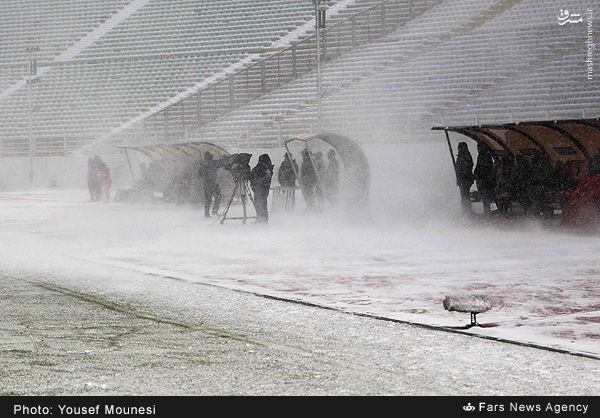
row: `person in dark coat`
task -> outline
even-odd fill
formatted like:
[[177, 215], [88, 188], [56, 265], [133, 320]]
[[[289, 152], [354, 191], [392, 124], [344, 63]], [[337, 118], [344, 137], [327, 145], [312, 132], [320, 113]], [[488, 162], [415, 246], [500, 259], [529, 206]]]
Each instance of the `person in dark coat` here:
[[531, 213], [533, 203], [531, 199], [531, 187], [533, 171], [530, 163], [528, 159], [520, 154], [516, 156], [514, 165], [513, 186], [515, 200], [519, 203], [525, 214]]
[[591, 159], [589, 163], [588, 172], [588, 176], [591, 177], [595, 176], [599, 174], [600, 174], [600, 152], [597, 152]]
[[460, 142], [458, 145], [458, 153], [455, 166], [457, 181], [461, 196], [461, 201], [464, 213], [470, 214], [472, 209], [471, 206], [469, 193], [471, 185], [474, 183], [474, 179], [472, 171], [473, 169], [473, 160], [471, 155], [465, 142]]
[[315, 189], [317, 182], [317, 177], [315, 169], [309, 155], [309, 151], [305, 149], [302, 153], [302, 162], [300, 172], [300, 185], [307, 205], [307, 209], [312, 211], [316, 208], [315, 201]]
[[283, 187], [288, 187], [292, 188], [296, 186], [296, 182], [298, 167], [296, 161], [290, 158], [290, 154], [286, 153], [284, 160], [281, 165], [278, 172], [278, 180], [282, 188]]
[[336, 203], [338, 198], [339, 186], [339, 163], [336, 158], [336, 152], [332, 149], [328, 151], [327, 155], [329, 163], [325, 171], [323, 180], [325, 193], [327, 198], [332, 205]]
[[567, 186], [564, 178], [562, 174], [564, 170], [564, 164], [561, 160], [557, 160], [555, 164], [550, 175], [549, 182], [548, 182], [551, 192], [561, 192], [567, 189]]
[[514, 158], [512, 153], [508, 152], [499, 158], [499, 162], [497, 166], [496, 177], [495, 198], [495, 202], [501, 215], [507, 216], [511, 208], [511, 203], [513, 196], [513, 182], [512, 180], [514, 164]]
[[494, 164], [491, 151], [486, 145], [481, 143], [477, 145], [478, 153], [477, 162], [474, 172], [474, 178], [483, 203], [484, 214], [489, 214], [491, 201], [493, 200], [493, 194], [495, 183]]
[[553, 168], [548, 155], [543, 150], [535, 150], [532, 160], [532, 172], [530, 184], [530, 200], [532, 205], [533, 213], [540, 216], [552, 214], [552, 208], [546, 206], [545, 202], [546, 194], [552, 192], [553, 185], [551, 184], [553, 180], [552, 178]]
[[187, 202], [190, 202], [192, 198], [192, 182], [196, 172], [196, 168], [193, 163], [186, 163], [183, 167], [179, 167], [177, 174], [174, 178], [172, 186], [174, 200], [176, 204], [181, 205]]
[[261, 154], [259, 158], [257, 165], [251, 170], [249, 178], [252, 191], [254, 195], [254, 204], [257, 215], [257, 223], [268, 223], [268, 206], [267, 201], [273, 173], [273, 167], [270, 157], [266, 154]]
[[210, 217], [211, 215], [210, 207], [214, 197], [214, 203], [212, 211], [212, 215], [218, 215], [219, 205], [220, 205], [221, 193], [217, 178], [217, 170], [223, 166], [223, 159], [219, 160], [214, 160], [212, 154], [206, 150], [203, 162], [200, 164], [199, 173], [200, 177], [202, 177], [204, 184], [205, 217]]
[[324, 185], [323, 185], [326, 167], [323, 158], [323, 153], [319, 151], [314, 154], [314, 161], [316, 166], [317, 180], [315, 190], [319, 206], [322, 209], [324, 206]]
[[90, 195], [90, 201], [96, 201], [100, 200], [102, 195], [101, 188], [99, 168], [97, 162], [95, 158], [90, 157], [88, 160], [88, 166], [87, 177], [88, 187]]

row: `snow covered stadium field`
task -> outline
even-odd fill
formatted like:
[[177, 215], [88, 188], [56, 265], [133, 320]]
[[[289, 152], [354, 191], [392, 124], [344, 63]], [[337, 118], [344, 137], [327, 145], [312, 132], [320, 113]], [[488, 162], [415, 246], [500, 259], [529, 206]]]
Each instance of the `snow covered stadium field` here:
[[[469, 332], [600, 357], [599, 237], [549, 231], [532, 223], [508, 230], [466, 223], [455, 210], [442, 211], [444, 207], [460, 207], [440, 144], [414, 146], [402, 155], [436, 149], [424, 163], [428, 170], [413, 170], [406, 156], [403, 164], [391, 164], [382, 149], [369, 149], [370, 157], [377, 156], [378, 165], [374, 165], [371, 216], [359, 221], [326, 214], [320, 218], [299, 214], [287, 217], [274, 214], [268, 225], [207, 222], [199, 208], [118, 203], [89, 203], [86, 190], [52, 190], [7, 191], [0, 193], [1, 230], [0, 272], [3, 276], [88, 294], [101, 294], [113, 299], [153, 300], [160, 307], [162, 294], [165, 306], [194, 310], [194, 294], [222, 292], [216, 288], [192, 286], [197, 283], [305, 302], [346, 311], [444, 327], [458, 327], [467, 323], [470, 315], [444, 311], [442, 301], [447, 294], [482, 293], [492, 297], [495, 307], [478, 317], [480, 323], [493, 325], [485, 328], [471, 328]], [[433, 335], [441, 353], [453, 352], [453, 361], [481, 355], [500, 367], [508, 357], [526, 372], [534, 357], [543, 362], [549, 374], [559, 364], [576, 364], [564, 374], [578, 373], [578, 386], [563, 381], [573, 389], [569, 392], [549, 386], [533, 387], [531, 392], [517, 392], [515, 385], [476, 393], [597, 394], [599, 361], [508, 345], [442, 332], [416, 328], [413, 334]], [[306, 308], [291, 304], [288, 309], [280, 308], [278, 320], [288, 321]], [[242, 318], [239, 306], [229, 306], [230, 296], [217, 302], [221, 309]], [[491, 351], [465, 351], [465, 346], [485, 344], [496, 344]], [[402, 195], [389, 194], [391, 181], [402, 178]], [[413, 393], [465, 393], [463, 389], [449, 390], [435, 389]], [[248, 318], [265, 315], [257, 302]], [[332, 322], [332, 333], [343, 333], [342, 328]], [[335, 393], [323, 387], [321, 391], [306, 389], [310, 393]], [[276, 302], [263, 300], [265, 308]], [[375, 393], [390, 393], [376, 388]], [[514, 350], [507, 358], [505, 350]]]

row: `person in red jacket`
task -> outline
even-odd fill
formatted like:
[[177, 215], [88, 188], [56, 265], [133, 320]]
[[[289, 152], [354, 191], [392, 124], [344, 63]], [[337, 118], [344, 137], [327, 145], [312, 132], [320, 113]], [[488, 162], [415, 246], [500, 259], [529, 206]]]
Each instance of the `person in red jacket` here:
[[570, 195], [567, 211], [561, 222], [562, 226], [577, 228], [598, 228], [600, 225], [600, 152], [590, 161], [588, 176], [583, 177], [575, 189]]
[[97, 156], [95, 157], [98, 169], [99, 179], [104, 197], [104, 201], [108, 203], [110, 200], [110, 190], [112, 183], [111, 174], [110, 170], [106, 164]]

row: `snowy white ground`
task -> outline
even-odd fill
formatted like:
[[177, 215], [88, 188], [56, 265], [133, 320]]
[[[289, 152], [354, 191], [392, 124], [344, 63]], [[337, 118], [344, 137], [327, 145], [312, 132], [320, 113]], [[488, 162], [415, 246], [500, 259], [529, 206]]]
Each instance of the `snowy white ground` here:
[[0, 275], [0, 324], [2, 335], [0, 342], [0, 395], [382, 395], [600, 395], [600, 362], [596, 360], [353, 315], [264, 298], [245, 293], [114, 269], [95, 270], [95, 275], [24, 274], [14, 277]]
[[600, 355], [599, 237], [550, 232], [531, 225], [525, 231], [469, 226], [458, 219], [456, 223], [386, 222], [369, 221], [351, 224], [348, 220], [320, 219], [302, 216], [286, 217], [274, 215], [267, 226], [231, 222], [221, 225], [205, 221], [201, 210], [165, 205], [144, 205], [89, 203], [86, 191], [42, 191], [0, 193], [1, 271], [6, 274], [19, 275], [30, 273], [57, 275], [65, 278], [65, 282], [97, 281], [107, 276], [122, 275], [121, 287], [127, 288], [127, 273], [145, 272], [315, 303], [354, 312], [368, 313], [420, 323], [447, 326], [461, 326], [469, 321], [468, 314], [445, 312], [441, 302], [446, 294], [483, 293], [494, 299], [494, 309], [477, 317], [480, 322], [498, 324], [489, 328], [472, 328], [471, 332]]
[[54, 190], [0, 191], [0, 273], [20, 277], [29, 273], [54, 276], [76, 285], [93, 284], [118, 274], [122, 290], [128, 288], [128, 274], [151, 273], [229, 288], [311, 302], [352, 312], [368, 313], [418, 323], [452, 327], [467, 324], [470, 315], [444, 311], [442, 301], [447, 294], [484, 293], [494, 300], [494, 308], [478, 316], [479, 323], [496, 325], [484, 328], [471, 328], [471, 332], [600, 356], [600, 236], [546, 230], [532, 223], [506, 229], [490, 226], [475, 226], [462, 219], [446, 143], [409, 144], [366, 147], [372, 174], [370, 215], [359, 219], [326, 214], [318, 216], [272, 214], [269, 225], [242, 224], [232, 221], [222, 225], [204, 219], [202, 210], [186, 206], [88, 202], [87, 190]]

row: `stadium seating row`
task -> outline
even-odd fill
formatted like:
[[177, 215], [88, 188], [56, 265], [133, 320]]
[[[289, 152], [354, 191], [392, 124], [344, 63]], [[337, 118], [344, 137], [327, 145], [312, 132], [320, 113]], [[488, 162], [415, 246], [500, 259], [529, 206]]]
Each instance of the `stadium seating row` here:
[[[109, 139], [114, 143], [176, 142], [194, 140], [216, 141], [232, 150], [280, 145], [281, 138], [317, 128], [316, 73], [311, 70], [315, 64], [314, 45], [298, 44], [294, 69], [287, 59], [261, 70], [261, 54], [247, 54], [251, 48], [272, 46], [274, 40], [307, 26], [304, 36], [311, 35], [312, 3], [257, 0], [250, 9], [241, 7], [242, 0], [215, 2], [184, 0], [168, 2], [151, 0], [125, 21], [76, 56], [81, 62], [51, 68], [33, 87], [34, 125], [40, 152], [51, 153], [78, 147], [138, 118], [143, 120]], [[419, 0], [386, 0], [384, 12], [401, 16], [396, 22], [384, 23], [385, 31], [361, 46], [336, 53], [336, 47], [350, 44], [349, 32], [331, 31], [324, 49], [329, 58], [322, 70], [324, 127], [358, 138], [385, 139], [383, 133], [398, 132], [397, 138], [411, 139], [428, 131], [432, 125], [521, 120], [531, 116], [536, 118], [578, 115], [598, 109], [598, 81], [588, 82], [583, 66], [585, 30], [582, 24], [558, 25], [558, 10], [566, 8], [584, 13], [578, 0], [448, 0], [444, 2]], [[0, 150], [5, 154], [28, 152], [26, 116], [28, 112], [27, 89], [21, 88], [0, 102], [0, 111], [5, 117], [0, 122]], [[345, 7], [335, 16], [338, 21], [368, 9], [368, 19], [357, 20], [362, 27], [377, 27], [382, 17], [381, 0], [343, 0]], [[228, 76], [224, 69], [242, 61], [249, 63], [229, 82], [210, 85], [146, 119], [144, 114], [219, 73]], [[20, 70], [12, 69], [0, 78], [0, 92], [5, 81], [18, 79]]]
[[129, 0], [69, 0], [37, 1], [5, 0], [0, 3], [0, 92], [27, 73], [27, 47], [38, 47], [37, 58], [46, 62], [50, 60], [127, 4]]
[[[189, 0], [165, 1], [151, 0], [115, 28], [105, 34], [78, 54], [75, 61], [63, 66], [54, 66], [34, 83], [32, 90], [34, 114], [34, 136], [42, 138], [65, 134], [93, 139], [146, 110], [179, 94], [200, 81], [249, 56], [244, 49], [269, 46], [273, 41], [292, 29], [313, 20], [313, 6], [311, 2], [291, 2], [287, 0], [252, 1], [232, 0], [218, 2]], [[27, 135], [28, 93], [26, 88], [19, 88], [0, 102], [0, 110], [5, 116], [0, 123], [0, 137], [5, 143], [26, 141]], [[379, 2], [371, 0], [343, 0], [329, 3], [362, 4], [362, 9]], [[7, 84], [19, 78], [19, 71], [12, 71]], [[19, 66], [20, 71], [27, 69], [26, 63]], [[148, 58], [132, 59], [148, 53]], [[9, 153], [9, 147], [3, 146], [3, 153]], [[111, 61], [98, 61], [107, 58]]]
[[[61, 132], [77, 131], [79, 136], [90, 138], [174, 95], [247, 55], [240, 48], [267, 46], [282, 34], [312, 18], [313, 7], [311, 2], [292, 2], [285, 0], [255, 0], [251, 2], [236, 0], [213, 1], [179, 0], [169, 1], [149, 0], [131, 16], [78, 54], [76, 60], [88, 60], [89, 64], [72, 64], [53, 67], [35, 82], [32, 92], [35, 111], [34, 126], [35, 135], [39, 137], [51, 136]], [[30, 2], [9, 1], [0, 3], [0, 14], [7, 23], [0, 25], [0, 38], [2, 45], [1, 70], [0, 92], [8, 88], [26, 75], [28, 69], [24, 45], [40, 44], [39, 61], [49, 61], [126, 5], [128, 1], [61, 1], [46, 1]], [[28, 111], [27, 88], [19, 88], [0, 101], [0, 110], [4, 116], [0, 126], [0, 138], [6, 145], [14, 138], [23, 141], [26, 136], [26, 123]], [[175, 54], [188, 51], [197, 54], [189, 57], [166, 57], [132, 61], [130, 56], [148, 53], [155, 55]], [[118, 118], [95, 119], [96, 114], [106, 115], [119, 106]], [[126, 62], [90, 62], [107, 57], [118, 58]], [[216, 54], [201, 56], [199, 52], [220, 49]], [[15, 34], [30, 34], [28, 39], [22, 39]], [[231, 53], [222, 53], [227, 48], [232, 49]], [[5, 145], [2, 152], [10, 153]]]
[[[572, 25], [560, 26], [557, 22], [557, 11], [563, 6], [576, 10], [574, 2], [547, 1], [540, 10], [540, 2], [530, 0], [515, 3], [505, 10], [501, 1], [487, 3], [488, 10], [477, 9], [470, 16], [471, 2], [444, 3], [379, 42], [375, 42], [327, 65], [323, 74], [324, 97], [323, 118], [328, 129], [336, 129], [356, 137], [372, 136], [383, 122], [404, 134], [408, 124], [417, 124], [423, 133], [432, 125], [450, 121], [456, 124], [496, 121], [500, 112], [504, 122], [531, 117], [581, 117], [584, 111], [598, 112], [599, 86], [586, 80], [583, 63], [585, 54], [583, 26]], [[261, 99], [204, 128], [199, 134], [210, 139], [216, 130], [221, 136], [234, 138], [233, 143], [245, 144], [245, 137], [261, 138], [261, 146], [275, 145], [282, 137], [317, 126], [315, 76], [311, 74], [275, 91]], [[461, 34], [460, 25], [471, 30]], [[448, 24], [440, 28], [440, 23], [445, 17]], [[487, 21], [480, 21], [483, 15], [490, 17]], [[480, 24], [473, 28], [472, 23], [478, 20]], [[267, 109], [276, 109], [271, 115]], [[483, 8], [483, 2], [476, 2]], [[516, 22], [514, 26], [505, 23]]]

